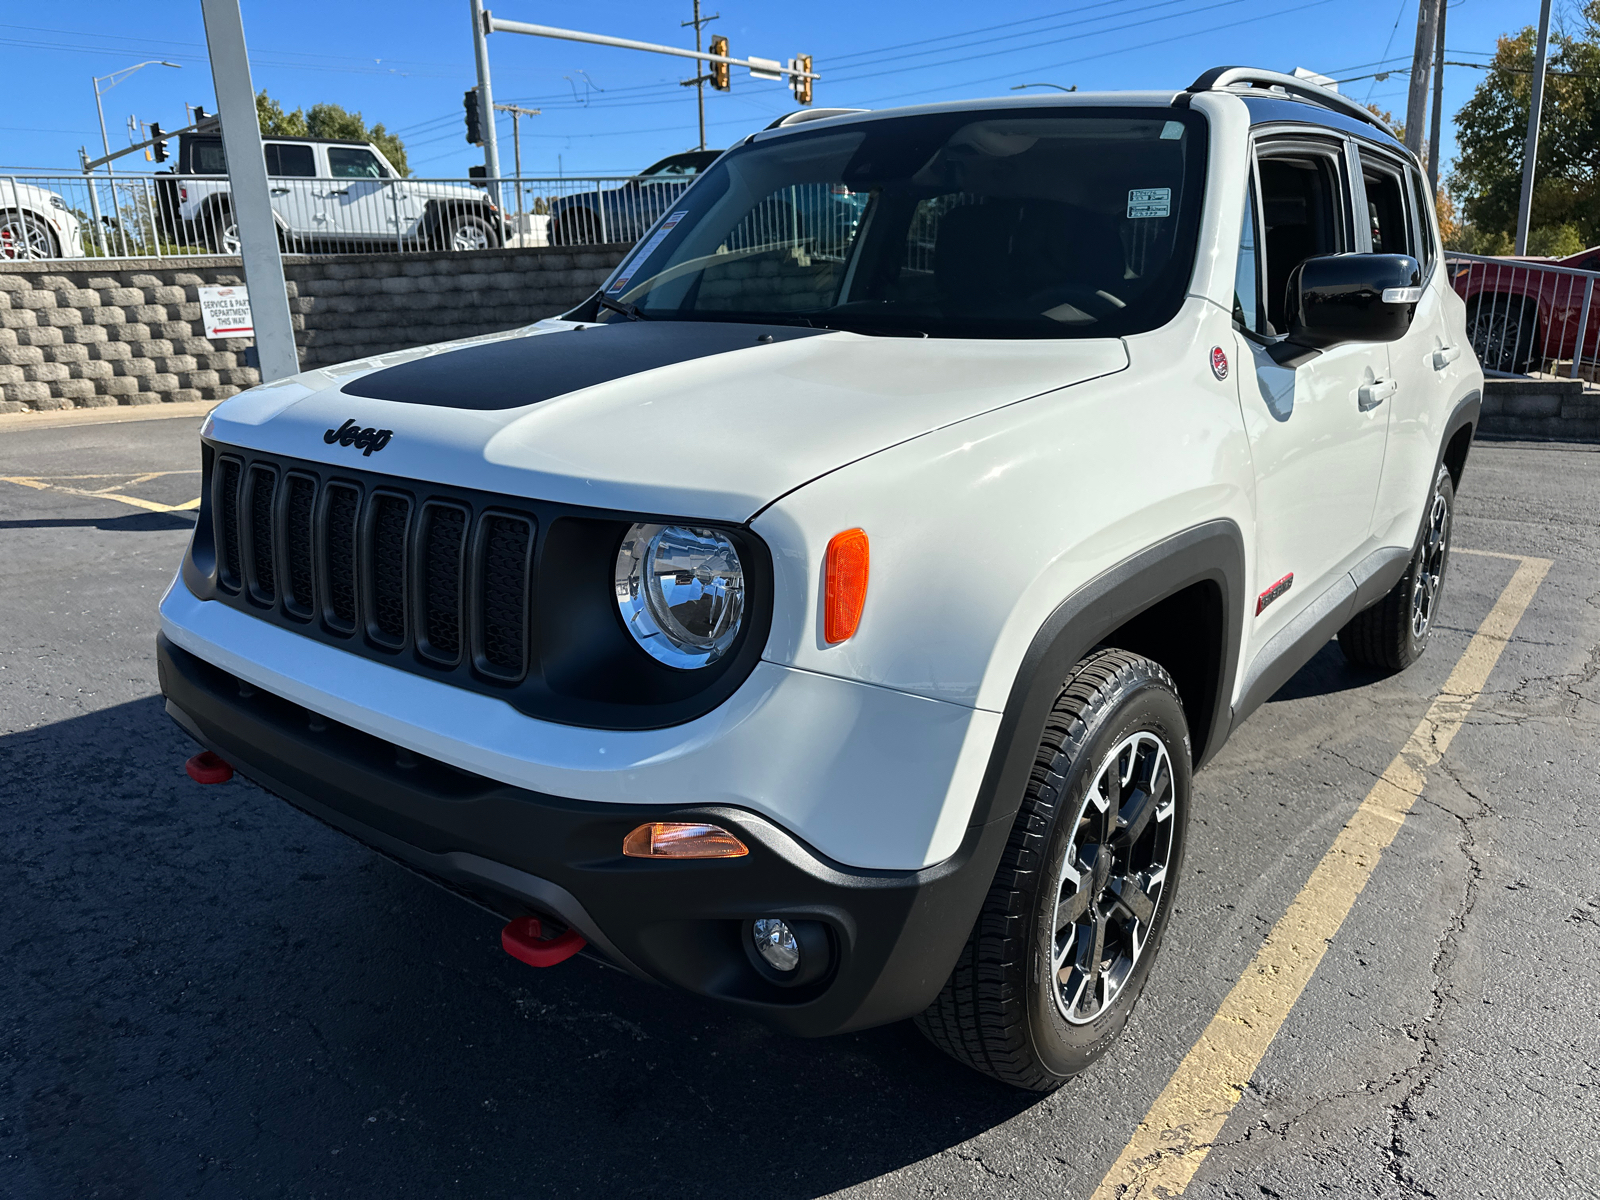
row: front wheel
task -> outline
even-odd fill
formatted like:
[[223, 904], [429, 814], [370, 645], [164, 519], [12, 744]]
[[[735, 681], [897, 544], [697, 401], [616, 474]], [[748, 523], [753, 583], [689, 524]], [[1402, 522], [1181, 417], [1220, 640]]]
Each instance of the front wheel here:
[[1346, 659], [1354, 665], [1394, 672], [1410, 667], [1425, 650], [1433, 628], [1449, 560], [1454, 500], [1453, 481], [1447, 467], [1440, 465], [1431, 490], [1422, 531], [1405, 575], [1381, 601], [1353, 617], [1339, 632], [1338, 641]]
[[1184, 848], [1192, 772], [1186, 719], [1175, 685], [1162, 666], [1128, 651], [1097, 650], [1077, 665], [1051, 710], [1023, 801], [993, 884], [954, 971], [933, 1004], [915, 1019], [923, 1034], [952, 1057], [1007, 1084], [1034, 1090], [1050, 1091], [1093, 1063], [1118, 1038], [1147, 980], [1173, 907]]
[[60, 257], [60, 250], [51, 231], [42, 219], [28, 212], [18, 210], [0, 211], [0, 260], [32, 260]]

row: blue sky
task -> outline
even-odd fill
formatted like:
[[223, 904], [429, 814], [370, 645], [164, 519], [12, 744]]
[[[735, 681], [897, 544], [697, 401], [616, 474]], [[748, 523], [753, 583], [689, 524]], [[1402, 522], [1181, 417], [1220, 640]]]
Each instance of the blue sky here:
[[[1010, 85], [1043, 81], [1094, 89], [1181, 88], [1208, 66], [1237, 62], [1284, 70], [1304, 66], [1344, 80], [1410, 64], [1417, 0], [1018, 0], [996, 7], [943, 0], [870, 4], [829, 0], [780, 5], [767, 0], [706, 0], [705, 11], [722, 13], [707, 31], [729, 36], [733, 55], [784, 59], [805, 52], [816, 58], [818, 104], [872, 107], [1006, 93]], [[254, 84], [292, 108], [330, 100], [402, 134], [416, 174], [459, 176], [482, 157], [462, 136], [461, 92], [474, 82], [468, 0], [242, 0]], [[99, 145], [91, 78], [151, 58], [170, 59], [182, 68], [147, 67], [105, 94], [112, 146], [126, 145], [129, 114], [175, 127], [183, 122], [185, 102], [214, 107], [198, 0], [30, 5], [13, 0], [0, 6], [0, 168], [72, 170], [79, 144]], [[489, 38], [496, 99], [541, 108], [543, 115], [522, 121], [524, 170], [528, 175], [626, 172], [696, 143], [694, 91], [677, 83], [692, 73], [688, 60], [508, 34]], [[519, 0], [489, 0], [497, 16], [691, 47], [690, 1], [615, 0], [591, 6]], [[786, 87], [735, 71], [731, 93], [707, 92], [708, 143], [719, 148], [795, 107]], [[1448, 9], [1448, 60], [1484, 61], [1500, 33], [1537, 21], [1537, 0], [1456, 0]], [[1404, 114], [1406, 79], [1348, 82], [1341, 90]], [[1445, 68], [1447, 116], [1467, 100], [1483, 71], [1453, 66]], [[510, 168], [510, 120], [501, 117], [502, 160]]]

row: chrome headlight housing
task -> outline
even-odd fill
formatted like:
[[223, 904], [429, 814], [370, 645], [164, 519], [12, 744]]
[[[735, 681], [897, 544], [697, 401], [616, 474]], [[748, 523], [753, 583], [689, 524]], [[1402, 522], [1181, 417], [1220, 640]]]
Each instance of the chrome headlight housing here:
[[683, 670], [709, 666], [727, 653], [737, 637], [744, 619], [746, 587], [744, 566], [730, 537], [713, 528], [635, 523], [624, 536], [615, 564], [616, 597], [624, 624], [639, 646], [661, 663]]

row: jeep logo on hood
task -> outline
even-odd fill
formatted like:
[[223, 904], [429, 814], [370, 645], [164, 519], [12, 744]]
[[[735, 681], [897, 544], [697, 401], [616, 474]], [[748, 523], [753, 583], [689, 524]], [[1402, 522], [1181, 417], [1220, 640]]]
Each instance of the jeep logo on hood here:
[[390, 429], [360, 428], [354, 420], [348, 420], [337, 429], [329, 429], [323, 434], [325, 443], [330, 444], [338, 443], [343, 446], [353, 446], [362, 450], [365, 457], [385, 448], [394, 433]]

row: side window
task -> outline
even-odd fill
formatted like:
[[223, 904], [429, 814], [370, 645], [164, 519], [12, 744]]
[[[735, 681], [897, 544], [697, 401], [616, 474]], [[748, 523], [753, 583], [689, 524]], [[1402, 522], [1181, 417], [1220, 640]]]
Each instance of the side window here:
[[374, 154], [365, 149], [329, 146], [328, 151], [330, 173], [333, 178], [383, 178], [388, 175]]
[[1422, 174], [1413, 167], [1407, 170], [1411, 181], [1417, 220], [1416, 255], [1426, 276], [1434, 260], [1436, 247], [1436, 213], [1434, 209], [1432, 192]]
[[1259, 295], [1259, 257], [1257, 245], [1257, 226], [1254, 181], [1247, 188], [1239, 251], [1237, 256], [1233, 317], [1243, 329], [1261, 333]]
[[268, 175], [276, 177], [311, 177], [316, 174], [312, 148], [307, 145], [268, 143], [264, 148]]
[[193, 148], [191, 171], [196, 174], [227, 174], [226, 157], [221, 140], [214, 141], [197, 141]]
[[1363, 156], [1363, 182], [1365, 194], [1365, 209], [1371, 230], [1372, 252], [1382, 254], [1415, 254], [1415, 246], [1408, 227], [1407, 206], [1400, 176], [1392, 170], [1372, 164]]
[[1310, 257], [1340, 253], [1346, 249], [1342, 177], [1339, 166], [1343, 156], [1336, 150], [1266, 147], [1259, 160], [1263, 237], [1266, 320], [1262, 333], [1287, 333], [1288, 282], [1293, 269]]

